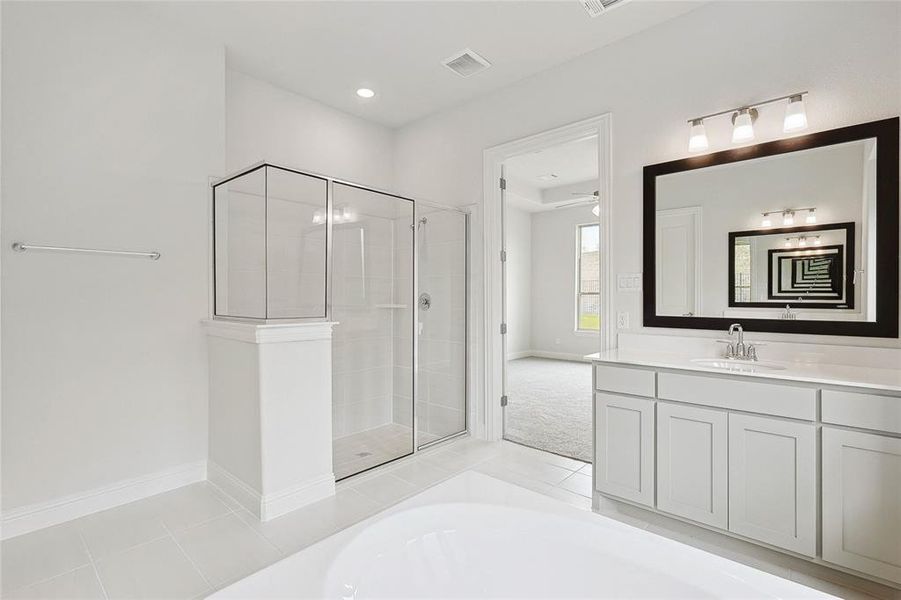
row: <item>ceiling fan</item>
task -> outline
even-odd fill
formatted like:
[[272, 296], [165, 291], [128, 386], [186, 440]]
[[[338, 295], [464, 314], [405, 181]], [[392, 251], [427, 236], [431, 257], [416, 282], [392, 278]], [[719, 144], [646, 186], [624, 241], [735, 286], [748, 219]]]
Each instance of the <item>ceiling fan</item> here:
[[[597, 189], [592, 192], [571, 192], [571, 195], [584, 197], [591, 196], [591, 199], [584, 199], [557, 205], [553, 208], [563, 208], [587, 204], [598, 204], [599, 192]], [[598, 207], [596, 205], [594, 211], [597, 216], [599, 212]]]

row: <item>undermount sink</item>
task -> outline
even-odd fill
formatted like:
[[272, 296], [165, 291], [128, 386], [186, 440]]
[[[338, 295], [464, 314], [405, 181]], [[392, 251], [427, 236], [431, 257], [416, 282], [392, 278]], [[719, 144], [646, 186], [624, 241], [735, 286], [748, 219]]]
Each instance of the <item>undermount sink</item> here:
[[700, 366], [740, 372], [758, 372], [784, 370], [786, 367], [776, 363], [769, 362], [753, 361], [733, 360], [721, 358], [697, 358], [690, 361]]

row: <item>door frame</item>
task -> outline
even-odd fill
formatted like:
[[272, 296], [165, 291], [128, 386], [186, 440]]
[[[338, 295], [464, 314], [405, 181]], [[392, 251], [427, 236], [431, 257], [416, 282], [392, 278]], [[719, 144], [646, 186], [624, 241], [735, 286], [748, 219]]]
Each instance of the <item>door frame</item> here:
[[502, 376], [503, 346], [501, 331], [502, 316], [501, 249], [501, 167], [505, 161], [515, 156], [582, 139], [588, 136], [598, 136], [598, 161], [599, 221], [601, 244], [600, 276], [602, 304], [598, 351], [612, 347], [613, 337], [611, 327], [613, 280], [611, 255], [612, 155], [612, 112], [600, 115], [488, 148], [483, 151], [483, 232], [482, 247], [484, 296], [482, 309], [483, 319], [482, 343], [479, 348], [484, 377], [483, 392], [480, 396], [478, 411], [485, 418], [474, 420], [472, 434], [482, 439], [499, 442], [503, 436], [503, 409], [501, 405]]

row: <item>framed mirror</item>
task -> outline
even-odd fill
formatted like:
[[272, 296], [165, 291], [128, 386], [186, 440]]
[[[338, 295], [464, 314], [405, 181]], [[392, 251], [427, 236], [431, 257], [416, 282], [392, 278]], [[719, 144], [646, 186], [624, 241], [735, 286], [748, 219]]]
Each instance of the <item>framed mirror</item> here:
[[644, 167], [643, 277], [644, 325], [650, 327], [723, 329], [738, 321], [749, 331], [880, 337], [898, 337], [899, 118], [893, 118]]

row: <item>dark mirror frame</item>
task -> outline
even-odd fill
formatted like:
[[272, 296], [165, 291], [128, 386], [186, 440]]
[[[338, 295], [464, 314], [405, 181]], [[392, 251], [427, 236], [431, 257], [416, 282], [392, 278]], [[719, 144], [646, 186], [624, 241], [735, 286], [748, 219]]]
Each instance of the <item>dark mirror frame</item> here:
[[656, 239], [656, 177], [665, 175], [838, 144], [874, 138], [877, 142], [876, 177], [877, 204], [876, 235], [877, 254], [875, 267], [878, 274], [876, 297], [876, 320], [871, 322], [846, 321], [761, 319], [741, 319], [744, 331], [893, 338], [898, 338], [899, 325], [899, 117], [871, 122], [647, 166], [643, 170], [643, 326], [648, 327], [725, 330], [736, 318], [663, 316], [656, 315]]

